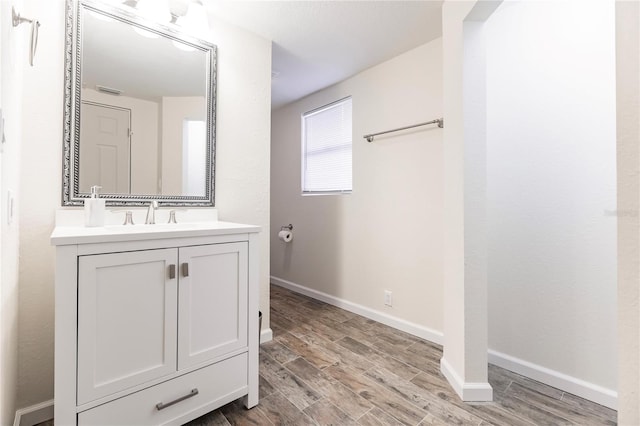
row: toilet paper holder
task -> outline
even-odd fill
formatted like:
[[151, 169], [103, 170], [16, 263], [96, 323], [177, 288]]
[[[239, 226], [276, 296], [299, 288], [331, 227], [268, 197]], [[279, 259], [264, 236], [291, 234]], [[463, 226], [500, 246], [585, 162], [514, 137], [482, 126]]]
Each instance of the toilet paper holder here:
[[281, 231], [286, 229], [287, 230], [292, 231], [293, 227], [293, 225], [291, 224], [285, 226], [281, 226]]

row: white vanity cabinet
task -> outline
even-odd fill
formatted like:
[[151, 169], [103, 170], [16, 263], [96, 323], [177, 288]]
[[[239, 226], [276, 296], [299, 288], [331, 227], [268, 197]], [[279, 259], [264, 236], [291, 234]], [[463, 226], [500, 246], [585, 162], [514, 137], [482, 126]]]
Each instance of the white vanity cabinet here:
[[249, 409], [258, 403], [258, 252], [257, 243], [258, 227], [216, 222], [154, 230], [153, 225], [145, 227], [80, 228], [58, 227], [51, 237], [57, 253], [56, 290], [55, 424], [98, 424], [111, 425], [182, 424], [245, 395], [245, 404]]

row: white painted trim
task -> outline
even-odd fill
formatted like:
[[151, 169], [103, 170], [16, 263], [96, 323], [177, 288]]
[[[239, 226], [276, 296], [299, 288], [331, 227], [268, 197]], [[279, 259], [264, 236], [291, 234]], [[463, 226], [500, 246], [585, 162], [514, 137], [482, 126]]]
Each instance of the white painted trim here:
[[271, 341], [273, 338], [273, 333], [271, 328], [266, 328], [268, 329], [263, 329], [260, 334], [260, 344]]
[[467, 402], [487, 402], [493, 401], [493, 390], [491, 386], [488, 382], [464, 382], [460, 376], [444, 357], [441, 360], [441, 371], [461, 400]]
[[17, 410], [16, 412], [13, 426], [32, 426], [54, 418], [54, 400], [50, 400]]
[[617, 403], [618, 395], [615, 391], [551, 369], [490, 349], [488, 355], [489, 362], [498, 366], [567, 392], [581, 397], [613, 409], [617, 409]]
[[444, 357], [440, 361], [441, 371], [453, 389], [460, 398], [462, 398], [463, 390], [462, 380], [460, 377], [455, 371]]
[[285, 288], [297, 293], [302, 294], [365, 317], [437, 344], [443, 345], [443, 333], [405, 320], [337, 297], [279, 278], [271, 276], [271, 283], [278, 286]]

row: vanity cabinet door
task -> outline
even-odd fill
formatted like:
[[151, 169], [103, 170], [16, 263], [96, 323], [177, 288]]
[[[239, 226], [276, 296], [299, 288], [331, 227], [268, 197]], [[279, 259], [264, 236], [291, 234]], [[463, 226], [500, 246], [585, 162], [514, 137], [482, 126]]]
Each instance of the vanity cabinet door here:
[[248, 243], [231, 243], [179, 248], [180, 274], [179, 293], [178, 368], [182, 369], [206, 362], [230, 352], [247, 347], [248, 261]]
[[171, 373], [176, 371], [177, 333], [177, 279], [174, 272], [177, 261], [177, 249], [167, 249], [80, 256], [78, 263], [78, 350], [77, 401], [79, 405]]

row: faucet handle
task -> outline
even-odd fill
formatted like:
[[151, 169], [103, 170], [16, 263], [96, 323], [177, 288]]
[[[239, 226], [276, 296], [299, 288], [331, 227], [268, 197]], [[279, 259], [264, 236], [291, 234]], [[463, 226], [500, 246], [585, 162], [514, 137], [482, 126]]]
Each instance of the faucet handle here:
[[126, 211], [125, 214], [125, 220], [123, 224], [124, 225], [134, 225], [133, 218], [132, 216], [133, 212], [131, 211]]
[[177, 224], [176, 215], [176, 210], [171, 210], [169, 215], [169, 219], [167, 223], [172, 224]]

